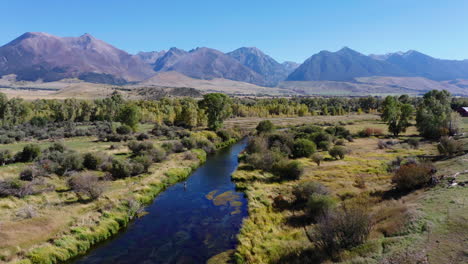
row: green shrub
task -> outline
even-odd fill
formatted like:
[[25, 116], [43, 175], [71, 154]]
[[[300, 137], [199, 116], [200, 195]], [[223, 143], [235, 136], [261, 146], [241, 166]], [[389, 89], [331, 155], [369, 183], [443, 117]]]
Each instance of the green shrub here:
[[306, 139], [296, 139], [294, 143], [292, 151], [293, 156], [296, 158], [306, 157], [310, 157], [316, 150], [316, 146], [314, 142]]
[[11, 150], [5, 149], [7, 150], [0, 150], [0, 165], [2, 165], [2, 166], [11, 162], [12, 160], [12, 155], [10, 151]]
[[134, 162], [142, 165], [143, 167], [143, 172], [147, 172], [150, 166], [152, 165], [153, 161], [152, 157], [151, 157], [147, 155], [142, 155], [135, 157], [133, 160]]
[[16, 160], [20, 162], [29, 162], [34, 160], [40, 156], [41, 152], [40, 146], [32, 144], [27, 144], [29, 145], [24, 146], [23, 150], [20, 152], [16, 154], [15, 159]]
[[417, 149], [419, 146], [419, 140], [417, 139], [411, 138], [407, 140], [408, 146], [409, 144], [412, 148]]
[[346, 148], [345, 148], [341, 146], [334, 146], [333, 148], [329, 150], [329, 155], [336, 159], [344, 159], [345, 156], [347, 152]]
[[117, 126], [116, 132], [120, 135], [128, 135], [132, 133], [133, 131], [133, 130], [130, 126], [126, 125], [122, 125], [118, 127]]
[[318, 144], [318, 148], [320, 148], [320, 149], [325, 151], [329, 151], [331, 147], [331, 145], [330, 141], [320, 141]]
[[267, 133], [273, 132], [275, 128], [274, 124], [269, 120], [262, 120], [264, 121], [260, 121], [256, 128], [256, 130], [258, 134]]
[[278, 176], [279, 176], [280, 180], [298, 180], [303, 173], [304, 171], [304, 167], [300, 162], [296, 161], [289, 161], [285, 159], [283, 159], [275, 164], [273, 168], [273, 173]]
[[314, 153], [311, 157], [312, 160], [319, 166], [320, 166], [320, 164], [324, 159], [324, 158], [321, 154], [317, 153]]
[[112, 166], [110, 172], [113, 177], [117, 179], [120, 179], [125, 178], [131, 176], [131, 169], [129, 164], [128, 163], [128, 162], [115, 159], [112, 162]]
[[101, 156], [99, 154], [95, 153], [85, 153], [83, 157], [83, 166], [87, 169], [92, 170], [96, 170], [100, 167], [103, 162], [103, 160]]
[[285, 158], [280, 153], [273, 151], [271, 151], [267, 150], [267, 151], [260, 153], [254, 153], [247, 155], [246, 160], [246, 162], [253, 166], [256, 169], [260, 169], [266, 171], [271, 171], [273, 167], [274, 164]]
[[294, 187], [292, 192], [295, 197], [295, 202], [298, 204], [304, 204], [308, 201], [310, 196], [313, 194], [320, 194], [325, 195], [329, 194], [329, 192], [327, 188], [323, 185], [317, 182], [313, 182], [310, 181], [306, 182], [302, 182], [297, 185]]
[[328, 211], [336, 206], [336, 201], [330, 196], [326, 194], [314, 193], [312, 193], [309, 197], [306, 204], [306, 212], [309, 217], [314, 218], [315, 218], [328, 212]]

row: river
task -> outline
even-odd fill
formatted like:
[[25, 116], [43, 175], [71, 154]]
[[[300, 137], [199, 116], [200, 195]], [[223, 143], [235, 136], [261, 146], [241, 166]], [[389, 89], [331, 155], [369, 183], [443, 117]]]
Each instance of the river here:
[[208, 156], [206, 163], [193, 172], [186, 182], [177, 183], [158, 195], [152, 204], [146, 207], [148, 214], [135, 220], [124, 230], [112, 239], [100, 244], [85, 255], [71, 262], [77, 264], [94, 263], [143, 263], [147, 264], [172, 263], [205, 263], [210, 257], [230, 249], [234, 249], [237, 243], [236, 236], [242, 224], [242, 220], [247, 214], [247, 202], [242, 192], [235, 192], [235, 186], [231, 179], [231, 175], [238, 166], [237, 156], [246, 147], [246, 139], [236, 144]]

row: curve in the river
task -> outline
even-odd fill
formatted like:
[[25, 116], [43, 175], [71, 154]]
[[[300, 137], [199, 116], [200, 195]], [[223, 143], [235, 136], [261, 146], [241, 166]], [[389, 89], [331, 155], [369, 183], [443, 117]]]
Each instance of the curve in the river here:
[[148, 214], [131, 223], [127, 229], [115, 237], [92, 250], [86, 255], [72, 262], [78, 264], [91, 263], [95, 264], [110, 263], [149, 263], [153, 264], [164, 263], [205, 263], [211, 257], [224, 251], [234, 248], [237, 242], [236, 236], [242, 224], [242, 220], [247, 214], [247, 202], [242, 193], [235, 191], [235, 185], [231, 181], [231, 176], [238, 164], [238, 155], [245, 147], [247, 141], [243, 140], [208, 157], [207, 162], [200, 167], [184, 182], [176, 184], [157, 196], [154, 202], [146, 208]]

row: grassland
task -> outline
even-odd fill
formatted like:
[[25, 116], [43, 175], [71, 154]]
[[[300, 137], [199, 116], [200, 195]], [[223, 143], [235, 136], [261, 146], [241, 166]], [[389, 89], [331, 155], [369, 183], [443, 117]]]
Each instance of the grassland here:
[[[365, 202], [372, 213], [375, 223], [368, 242], [358, 247], [343, 251], [336, 262], [347, 263], [379, 263], [383, 257], [399, 254], [413, 254], [418, 251], [427, 256], [429, 263], [468, 263], [468, 253], [466, 249], [466, 239], [468, 235], [468, 188], [459, 186], [449, 187], [445, 179], [437, 187], [418, 190], [402, 196], [384, 197], [392, 188], [391, 180], [392, 174], [387, 171], [387, 164], [397, 157], [413, 157], [419, 155], [434, 155], [438, 153], [434, 142], [422, 141], [418, 149], [413, 149], [405, 143], [399, 143], [387, 149], [380, 149], [376, 146], [380, 138], [359, 138], [345, 145], [352, 152], [342, 160], [334, 160], [325, 152], [321, 153], [326, 159], [319, 167], [308, 158], [298, 159], [306, 168], [301, 180], [278, 183], [270, 180], [273, 175], [259, 170], [249, 170], [247, 166], [241, 165], [233, 175], [238, 187], [244, 190], [249, 202], [249, 217], [245, 219], [239, 235], [239, 244], [234, 255], [234, 260], [238, 263], [320, 263], [314, 257], [315, 244], [307, 237], [314, 225], [301, 223], [304, 211], [291, 209], [281, 210], [274, 206], [274, 198], [280, 196], [289, 201], [293, 201], [292, 188], [302, 182], [312, 181], [321, 183], [330, 189], [335, 199], [340, 202], [352, 200]], [[354, 133], [367, 127], [380, 128], [387, 134], [386, 127], [374, 116], [359, 116], [333, 117], [333, 120], [314, 117], [269, 119], [277, 125], [312, 123], [321, 124], [325, 123], [345, 124], [348, 129]], [[468, 180], [468, 154], [435, 162], [438, 176], [447, 176], [462, 172], [456, 179], [461, 182]], [[409, 137], [417, 137], [415, 128], [411, 127], [406, 133], [399, 138], [400, 142]], [[251, 120], [232, 120], [231, 125], [252, 126]], [[468, 118], [463, 119], [463, 128], [466, 134], [468, 130]]]

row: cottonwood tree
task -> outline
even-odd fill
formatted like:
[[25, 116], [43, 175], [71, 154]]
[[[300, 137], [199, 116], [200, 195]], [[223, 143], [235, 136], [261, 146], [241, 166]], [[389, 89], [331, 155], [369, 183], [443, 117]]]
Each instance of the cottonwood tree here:
[[416, 116], [416, 125], [418, 130], [423, 137], [431, 139], [437, 139], [444, 135], [447, 135], [449, 132], [449, 127], [451, 118], [450, 95], [449, 91], [443, 90], [441, 91], [433, 90], [424, 95], [422, 102], [418, 108]]
[[412, 116], [414, 112], [414, 108], [409, 104], [405, 104], [401, 102], [394, 97], [388, 95], [382, 105], [382, 114], [381, 118], [388, 124], [388, 129], [394, 136], [398, 136], [400, 133], [405, 132], [407, 128], [411, 125], [410, 122]]
[[231, 103], [231, 99], [227, 95], [219, 93], [212, 93], [204, 95], [204, 99], [199, 102], [200, 107], [204, 109], [207, 115], [208, 119], [208, 128], [212, 130], [216, 130], [222, 127], [223, 121], [229, 117], [232, 112]]

